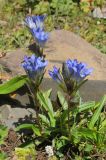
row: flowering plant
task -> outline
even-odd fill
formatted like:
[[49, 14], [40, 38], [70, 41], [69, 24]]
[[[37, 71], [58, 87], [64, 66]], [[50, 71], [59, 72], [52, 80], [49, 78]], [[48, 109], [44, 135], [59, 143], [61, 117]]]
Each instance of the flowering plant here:
[[[44, 91], [40, 90], [40, 85], [42, 81], [48, 61], [44, 59], [44, 56], [37, 57], [34, 53], [30, 56], [25, 56], [23, 61], [21, 65], [24, 69], [27, 75], [23, 75], [15, 77], [9, 81], [1, 85], [0, 86], [0, 94], [7, 94], [13, 92], [25, 84], [27, 84], [30, 93], [33, 99], [35, 109], [37, 109], [35, 120], [33, 121], [37, 123], [27, 124], [22, 124], [18, 126], [16, 130], [19, 131], [25, 129], [32, 130], [33, 132], [31, 136], [27, 137], [28, 142], [33, 143], [37, 149], [41, 148], [45, 149], [49, 159], [54, 157], [55, 154], [59, 159], [63, 158], [72, 159], [87, 159], [96, 157], [100, 158], [100, 157], [104, 158], [104, 154], [106, 146], [106, 133], [105, 135], [106, 127], [105, 111], [104, 113], [105, 109], [106, 96], [103, 97], [102, 100], [96, 103], [95, 101], [89, 102], [82, 102], [79, 94], [78, 93], [79, 88], [87, 81], [87, 76], [91, 74], [93, 69], [87, 67], [87, 64], [74, 60], [69, 59], [64, 62], [61, 70], [54, 66], [52, 71], [50, 70], [48, 71], [51, 78], [58, 84], [62, 91], [57, 91], [57, 98], [54, 102], [51, 98], [51, 89]], [[41, 38], [41, 34], [43, 37], [44, 27], [43, 23], [45, 16], [32, 16], [26, 18], [25, 22], [30, 29], [32, 33], [35, 31], [35, 38], [41, 48], [42, 46], [43, 39]], [[26, 140], [23, 135], [21, 135], [24, 139], [25, 145], [27, 141]], [[95, 156], [95, 152], [97, 153]]]

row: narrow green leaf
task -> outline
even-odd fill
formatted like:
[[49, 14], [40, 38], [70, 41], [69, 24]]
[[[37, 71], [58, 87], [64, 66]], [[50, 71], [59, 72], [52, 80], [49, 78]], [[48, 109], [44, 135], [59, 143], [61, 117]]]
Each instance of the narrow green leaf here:
[[40, 136], [41, 136], [40, 130], [38, 126], [34, 125], [32, 125], [32, 129], [35, 135]]
[[49, 126], [50, 126], [50, 123], [48, 119], [45, 115], [39, 114], [40, 119], [41, 117], [42, 122]]
[[90, 144], [86, 144], [84, 151], [89, 152], [93, 150], [93, 145]]
[[100, 103], [100, 104], [93, 115], [90, 122], [88, 126], [89, 128], [93, 129], [93, 128], [99, 117], [102, 109], [104, 107], [106, 100], [106, 95], [104, 96], [103, 97]]
[[28, 78], [27, 77], [26, 75], [23, 75], [15, 77], [9, 81], [5, 83], [0, 85], [0, 94], [7, 94], [11, 93], [15, 91], [21, 87], [26, 83]]
[[64, 110], [61, 115], [62, 122], [63, 124], [66, 123], [66, 122], [68, 118], [67, 114], [68, 116], [68, 110]]
[[69, 138], [65, 136], [61, 136], [60, 139], [65, 139], [63, 140], [69, 141]]
[[65, 98], [61, 92], [59, 90], [57, 94], [61, 105], [64, 110], [66, 110], [68, 108], [68, 104]]
[[6, 153], [0, 152], [0, 160], [6, 160], [7, 158], [7, 157]]
[[8, 128], [6, 126], [0, 125], [0, 145], [4, 143], [4, 139], [7, 137], [8, 133]]
[[106, 118], [101, 124], [101, 126], [99, 130], [99, 131], [103, 130], [101, 131], [106, 131]]
[[44, 108], [47, 113], [50, 119], [50, 122], [53, 128], [55, 125], [55, 120], [54, 116], [55, 114], [53, 110], [53, 107], [51, 101], [47, 96], [48, 95], [43, 94], [45, 93], [39, 92], [37, 94], [37, 99], [38, 97], [40, 104], [43, 106], [43, 110]]
[[78, 108], [78, 112], [80, 112], [90, 109], [94, 108], [95, 104], [95, 101], [90, 101], [92, 102], [87, 102], [83, 104], [81, 104]]
[[42, 92], [38, 92], [37, 96], [39, 100], [39, 101], [46, 111], [50, 111], [49, 112], [52, 117], [54, 117], [54, 114], [52, 104], [49, 98]]
[[49, 98], [51, 94], [52, 90], [53, 89], [50, 89], [44, 92], [44, 94], [45, 96]]
[[97, 132], [95, 131], [90, 130], [92, 129], [86, 128], [82, 128], [78, 129], [78, 135], [82, 137], [89, 138], [93, 140], [97, 140]]
[[35, 135], [40, 136], [41, 136], [40, 130], [38, 126], [34, 124], [23, 124], [19, 125], [16, 129], [16, 131], [19, 131], [23, 129], [32, 129]]

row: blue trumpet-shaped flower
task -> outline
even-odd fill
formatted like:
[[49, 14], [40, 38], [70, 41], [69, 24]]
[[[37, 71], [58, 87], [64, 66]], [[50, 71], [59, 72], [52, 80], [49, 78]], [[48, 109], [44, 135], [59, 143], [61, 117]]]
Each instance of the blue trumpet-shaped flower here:
[[91, 74], [93, 70], [92, 68], [87, 68], [87, 64], [82, 62], [78, 62], [75, 58], [75, 60], [69, 60], [71, 59], [68, 60], [65, 62], [69, 71], [68, 74], [70, 73], [70, 78], [71, 78], [77, 81], [78, 82], [84, 80], [87, 76]]
[[25, 19], [25, 23], [30, 29], [34, 29], [33, 28], [37, 30], [39, 29], [40, 30], [44, 30], [44, 25], [45, 15], [41, 15], [39, 16], [27, 16]]
[[44, 46], [48, 39], [48, 35], [49, 36], [47, 32], [42, 31], [38, 30], [37, 31], [34, 29], [32, 29], [32, 34], [36, 42], [42, 47], [44, 47]]
[[49, 69], [49, 74], [52, 78], [54, 80], [58, 83], [62, 83], [63, 81], [62, 76], [60, 74], [60, 70], [56, 67], [54, 65], [53, 70], [54, 71], [50, 71]]
[[29, 77], [31, 79], [35, 81], [36, 80], [41, 76], [43, 75], [45, 67], [47, 66], [48, 62], [49, 61], [45, 61], [42, 57], [36, 57], [34, 54], [30, 57], [26, 56], [25, 55], [24, 60], [22, 64], [22, 65]]
[[45, 44], [48, 39], [48, 33], [44, 31], [44, 23], [45, 15], [40, 15], [42, 16], [30, 16], [26, 17], [25, 22], [26, 24], [29, 28], [36, 42], [39, 46], [43, 48]]

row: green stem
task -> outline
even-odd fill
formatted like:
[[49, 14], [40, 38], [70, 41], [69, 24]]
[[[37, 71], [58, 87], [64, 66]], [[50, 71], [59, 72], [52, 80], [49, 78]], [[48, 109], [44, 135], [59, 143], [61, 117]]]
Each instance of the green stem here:
[[73, 107], [73, 104], [71, 100], [72, 100], [73, 96], [72, 97], [73, 93], [71, 96], [69, 92], [67, 96], [68, 106], [68, 124], [69, 136], [69, 140], [70, 138], [70, 129], [71, 131], [70, 122], [70, 112]]
[[67, 96], [68, 102], [68, 124], [69, 136], [69, 140], [70, 138], [70, 95]]
[[[39, 107], [37, 97], [37, 93], [38, 89], [36, 89], [36, 94], [34, 90], [32, 90], [33, 87], [31, 83], [29, 83], [31, 84], [27, 83], [28, 88], [33, 99], [34, 107], [35, 105], [37, 109]], [[38, 112], [36, 112], [36, 116], [38, 121], [39, 128], [42, 130], [41, 124], [40, 124]]]
[[40, 47], [40, 53], [42, 57], [43, 55], [43, 48]]

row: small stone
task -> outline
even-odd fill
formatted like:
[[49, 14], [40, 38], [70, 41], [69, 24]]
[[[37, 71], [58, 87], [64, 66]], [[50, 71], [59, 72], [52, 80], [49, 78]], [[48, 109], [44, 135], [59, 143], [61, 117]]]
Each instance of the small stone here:
[[9, 23], [6, 21], [0, 20], [0, 24], [1, 26], [5, 26]]
[[8, 119], [10, 115], [11, 110], [11, 106], [9, 105], [2, 105], [4, 106], [0, 106], [0, 113], [1, 117], [0, 118], [3, 119]]
[[106, 6], [102, 8], [103, 18], [106, 19]]
[[21, 118], [21, 121], [25, 121], [24, 122], [28, 120], [28, 121], [32, 121], [34, 117], [35, 119], [36, 117], [36, 111], [34, 109], [30, 109], [20, 108], [19, 107], [13, 108], [9, 105], [4, 105], [0, 107], [0, 113], [1, 117], [0, 118], [1, 122], [7, 126], [9, 128], [14, 128], [15, 126], [15, 124], [17, 124]]
[[29, 108], [26, 110], [34, 117], [32, 118], [36, 118], [36, 112], [33, 110], [35, 109]]
[[96, 18], [103, 18], [103, 14], [100, 8], [98, 7], [94, 9], [93, 13], [93, 17]]

